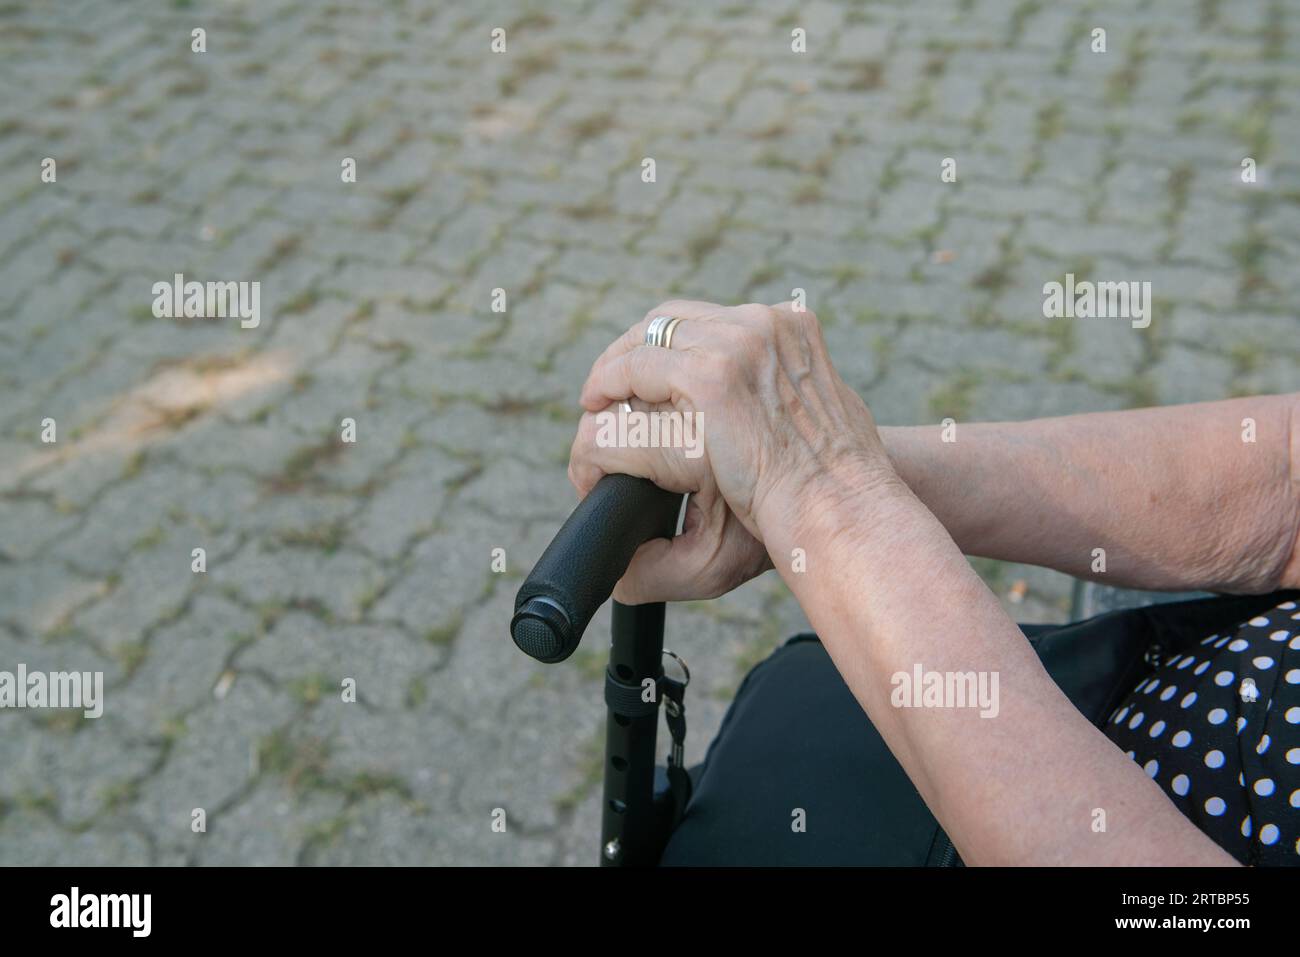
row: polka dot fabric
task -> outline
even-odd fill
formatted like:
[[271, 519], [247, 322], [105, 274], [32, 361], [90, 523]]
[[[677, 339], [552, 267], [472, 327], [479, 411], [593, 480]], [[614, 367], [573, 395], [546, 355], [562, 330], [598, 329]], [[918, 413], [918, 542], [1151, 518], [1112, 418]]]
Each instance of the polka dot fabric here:
[[1230, 632], [1212, 635], [1169, 656], [1131, 692], [1105, 723], [1105, 733], [1158, 783], [1177, 807], [1204, 832], [1243, 864], [1300, 865], [1300, 606], [1291, 600], [1246, 621]]

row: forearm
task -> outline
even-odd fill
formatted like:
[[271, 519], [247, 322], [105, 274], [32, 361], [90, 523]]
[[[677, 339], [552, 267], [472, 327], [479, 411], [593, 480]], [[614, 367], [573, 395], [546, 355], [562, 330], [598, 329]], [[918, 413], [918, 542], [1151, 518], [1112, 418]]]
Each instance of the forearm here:
[[[1033, 651], [973, 572], [940, 524], [900, 483], [875, 483], [859, 475], [820, 495], [812, 505], [784, 504], [763, 522], [765, 540], [774, 556], [802, 546], [808, 554], [807, 572], [782, 572], [854, 694], [968, 863], [1231, 863], [1231, 859], [1193, 827], [1162, 795], [1154, 783], [1072, 707], [1046, 674]], [[918, 664], [926, 672], [983, 672], [997, 675], [996, 709], [963, 708], [893, 707], [894, 674], [912, 674]], [[1105, 832], [1094, 831], [1096, 808], [1106, 812]]]
[[[957, 424], [954, 441], [945, 442], [940, 427], [881, 428], [881, 436], [895, 469], [967, 554], [1040, 565], [1118, 585], [1159, 589], [1201, 589], [1250, 593], [1300, 585], [1300, 558], [1296, 551], [1300, 517], [1300, 398], [1293, 395], [1044, 419], [1018, 423]], [[1254, 420], [1254, 442], [1242, 441], [1244, 419]], [[1100, 569], [1098, 549], [1104, 549], [1104, 573]]]

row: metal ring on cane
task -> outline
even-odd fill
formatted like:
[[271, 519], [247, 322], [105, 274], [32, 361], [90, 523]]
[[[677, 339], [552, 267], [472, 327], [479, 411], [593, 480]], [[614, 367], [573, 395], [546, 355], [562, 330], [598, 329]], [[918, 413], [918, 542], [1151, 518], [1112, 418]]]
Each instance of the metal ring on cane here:
[[[662, 654], [675, 660], [682, 669], [684, 676], [682, 683], [682, 690], [683, 694], [691, 679], [689, 668], [684, 659], [669, 649], [663, 649]], [[683, 712], [678, 705], [676, 701], [669, 697], [664, 696], [664, 707], [669, 716], [676, 718]]]
[[662, 654], [664, 656], [670, 657], [676, 661], [683, 671], [684, 676], [683, 687], [689, 686], [691, 678], [690, 671], [684, 659], [674, 652], [668, 649], [663, 649]]

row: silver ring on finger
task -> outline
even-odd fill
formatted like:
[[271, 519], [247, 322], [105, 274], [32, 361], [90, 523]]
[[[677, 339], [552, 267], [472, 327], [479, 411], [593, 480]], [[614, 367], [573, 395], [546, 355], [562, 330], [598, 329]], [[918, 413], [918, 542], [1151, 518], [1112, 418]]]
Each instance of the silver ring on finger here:
[[660, 346], [662, 333], [666, 325], [671, 321], [671, 317], [662, 315], [652, 319], [646, 330], [645, 337], [645, 345], [652, 346]]
[[683, 320], [679, 317], [663, 316], [657, 316], [651, 322], [647, 328], [645, 336], [645, 345], [666, 348], [671, 348], [671, 342], [674, 331]]

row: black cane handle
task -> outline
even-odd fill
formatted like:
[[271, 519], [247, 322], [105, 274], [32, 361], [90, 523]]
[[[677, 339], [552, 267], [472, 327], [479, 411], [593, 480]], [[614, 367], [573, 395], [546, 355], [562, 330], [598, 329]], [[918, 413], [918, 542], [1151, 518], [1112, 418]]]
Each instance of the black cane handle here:
[[662, 490], [648, 480], [625, 475], [608, 475], [601, 479], [564, 523], [518, 591], [511, 626], [512, 639], [526, 653], [546, 664], [562, 661], [574, 652], [593, 614], [607, 600], [641, 544], [656, 537], [673, 537], [683, 495]]

